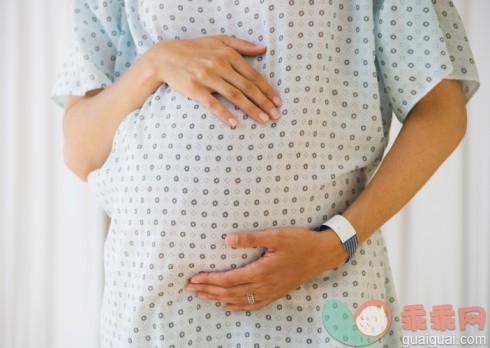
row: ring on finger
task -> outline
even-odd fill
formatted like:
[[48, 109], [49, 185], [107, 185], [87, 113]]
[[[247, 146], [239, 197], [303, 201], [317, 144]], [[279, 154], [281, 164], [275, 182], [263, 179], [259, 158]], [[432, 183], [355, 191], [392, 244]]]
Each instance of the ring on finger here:
[[254, 304], [256, 302], [255, 299], [254, 295], [252, 294], [247, 294], [246, 296], [248, 304]]

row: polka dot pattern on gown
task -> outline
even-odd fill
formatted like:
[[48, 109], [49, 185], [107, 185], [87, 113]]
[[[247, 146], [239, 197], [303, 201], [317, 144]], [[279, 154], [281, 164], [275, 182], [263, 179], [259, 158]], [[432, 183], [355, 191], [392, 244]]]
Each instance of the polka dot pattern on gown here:
[[53, 99], [63, 107], [68, 95], [83, 95], [86, 91], [110, 85], [158, 40], [195, 38], [208, 35], [227, 34], [268, 46], [266, 55], [245, 58], [276, 87], [283, 101], [280, 120], [260, 125], [221, 97], [220, 101], [241, 119], [237, 127], [231, 129], [199, 104], [164, 84], [140, 108], [126, 116], [116, 131], [111, 154], [102, 167], [89, 175], [89, 183], [112, 221], [104, 248], [105, 284], [101, 320], [101, 345], [107, 347], [342, 347], [322, 325], [322, 309], [327, 299], [339, 299], [353, 312], [371, 298], [386, 301], [394, 315], [389, 333], [370, 347], [394, 347], [400, 344], [401, 331], [398, 306], [382, 233], [378, 231], [360, 247], [347, 265], [321, 274], [260, 311], [240, 313], [224, 311], [223, 304], [201, 300], [185, 289], [188, 278], [201, 271], [220, 271], [238, 268], [261, 257], [262, 249], [230, 249], [223, 243], [226, 234], [238, 231], [286, 227], [314, 228], [355, 201], [383, 157], [393, 110], [402, 122], [415, 103], [443, 78], [460, 79], [468, 100], [478, 87], [477, 73], [459, 16], [451, 2], [420, 0], [416, 5], [409, 1], [278, 0], [250, 2], [242, 0], [131, 0], [123, 1], [75, 0], [73, 16], [74, 28], [72, 45], [53, 91]]

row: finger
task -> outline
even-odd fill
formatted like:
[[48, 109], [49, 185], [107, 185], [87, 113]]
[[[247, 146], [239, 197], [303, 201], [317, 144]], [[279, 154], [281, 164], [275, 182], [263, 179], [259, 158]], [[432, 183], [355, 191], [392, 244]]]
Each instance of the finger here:
[[275, 299], [268, 299], [258, 300], [255, 297], [255, 302], [252, 304], [248, 303], [247, 296], [245, 295], [240, 297], [232, 298], [222, 298], [218, 296], [212, 294], [204, 293], [198, 293], [197, 297], [201, 299], [214, 301], [219, 302], [226, 302], [225, 310], [230, 311], [247, 311], [256, 310], [260, 309], [273, 302]]
[[266, 123], [269, 119], [269, 115], [266, 113], [249, 99], [240, 89], [230, 84], [224, 80], [219, 81], [212, 81], [213, 85], [214, 85], [213, 89], [231, 102], [238, 107], [245, 113], [252, 118], [258, 122], [262, 123]]
[[204, 90], [197, 92], [197, 95], [191, 97], [200, 103], [214, 114], [220, 119], [231, 126], [236, 126], [238, 123], [238, 118], [232, 113], [216, 98], [208, 91]]
[[282, 102], [278, 94], [275, 90], [260, 72], [251, 65], [244, 59], [231, 59], [230, 62], [235, 70], [249, 81], [258, 87], [263, 94], [277, 107], [281, 106]]
[[246, 298], [246, 295], [250, 293], [256, 293], [258, 288], [259, 284], [249, 283], [231, 287], [224, 287], [212, 284], [199, 284], [189, 283], [186, 288], [187, 290], [192, 291], [198, 293], [203, 293], [211, 295], [215, 298], [219, 298], [222, 300], [226, 299], [239, 298], [241, 297]]
[[[227, 297], [219, 296], [215, 294], [203, 292], [197, 292], [197, 297], [201, 299], [210, 300], [220, 302], [224, 302], [228, 305], [239, 305], [243, 306], [245, 305], [249, 305], [247, 295], [245, 295], [234, 297]], [[255, 302], [258, 302], [256, 295], [255, 297]]]
[[[275, 106], [278, 107], [282, 105], [281, 99], [275, 90], [261, 74], [244, 59], [238, 59], [235, 57], [231, 57], [230, 61], [236, 70], [250, 81], [258, 86], [261, 91], [266, 95], [268, 99], [272, 101]], [[256, 45], [250, 42], [240, 39], [239, 39], [224, 35], [222, 37], [222, 42], [229, 47], [233, 48], [235, 52], [244, 55], [257, 55], [255, 51], [254, 54], [247, 53], [251, 52], [258, 47], [261, 49], [256, 51], [265, 54], [266, 46]], [[270, 108], [264, 111], [271, 112]]]
[[236, 38], [226, 35], [220, 36], [221, 42], [227, 46], [232, 48], [239, 53], [243, 55], [257, 56], [265, 53], [267, 49], [265, 45], [258, 45], [254, 43], [241, 39]]
[[247, 248], [262, 247], [271, 248], [275, 246], [277, 237], [274, 232], [269, 230], [264, 231], [244, 232], [238, 232], [229, 234], [225, 237], [225, 241], [229, 247], [243, 248]]
[[190, 278], [190, 283], [195, 284], [202, 284], [215, 285], [220, 287], [229, 288], [241, 285], [249, 284], [254, 278], [254, 272], [252, 268], [253, 262], [244, 267], [228, 271], [222, 272], [206, 272], [200, 273]]
[[274, 301], [275, 300], [266, 299], [268, 300], [257, 301], [253, 304], [242, 304], [244, 305], [238, 304], [228, 304], [225, 306], [225, 310], [228, 311], [250, 311], [262, 309]]
[[[199, 72], [199, 84], [203, 84], [209, 89], [218, 93], [223, 96], [252, 118], [260, 123], [264, 123], [269, 120], [269, 116], [246, 96], [240, 89], [234, 86], [240, 85], [240, 81], [244, 82], [245, 78], [237, 73], [231, 66], [229, 62], [233, 57], [243, 58], [231, 49], [223, 53], [225, 60], [215, 64], [211, 68], [207, 68]], [[267, 99], [255, 85], [249, 81], [248, 90], [249, 93], [253, 92], [253, 87], [257, 93], [262, 95], [263, 100]], [[269, 100], [269, 109], [274, 107]]]
[[235, 296], [233, 297], [218, 295], [214, 293], [202, 292], [196, 292], [196, 296], [201, 299], [211, 300], [220, 302], [224, 302], [229, 304], [240, 305], [244, 305], [249, 304], [248, 301], [247, 295]]
[[[260, 119], [260, 113], [263, 111], [268, 114], [271, 119], [277, 120], [280, 116], [280, 115], [276, 107], [272, 102], [261, 90], [256, 84], [247, 79], [243, 76], [237, 73], [235, 74], [222, 74], [221, 77], [226, 81], [234, 86], [239, 90], [251, 101], [250, 106], [253, 109], [249, 112], [253, 112], [257, 116], [257, 112]], [[242, 108], [243, 111], [247, 111], [245, 110]], [[247, 112], [247, 114], [251, 114]], [[256, 119], [256, 117], [252, 118]]]

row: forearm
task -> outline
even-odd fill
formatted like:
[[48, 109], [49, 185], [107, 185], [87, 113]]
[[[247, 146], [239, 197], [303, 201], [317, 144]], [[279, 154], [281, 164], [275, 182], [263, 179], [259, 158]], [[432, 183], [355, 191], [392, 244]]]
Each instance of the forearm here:
[[267, 47], [224, 35], [216, 35], [184, 40], [164, 40], [154, 45], [121, 76], [114, 84], [103, 90], [92, 91], [83, 97], [71, 97], [64, 117], [65, 159], [67, 166], [85, 181], [91, 171], [101, 166], [109, 155], [115, 131], [124, 117], [137, 108], [141, 107], [145, 100], [160, 86], [165, 82], [174, 90], [200, 103], [221, 120], [234, 127], [239, 119], [212, 94], [217, 93], [230, 101], [257, 122], [265, 123], [270, 119], [278, 119], [280, 115], [276, 108], [281, 105], [281, 101], [277, 93], [264, 76], [253, 67], [243, 56], [258, 56], [265, 53]]
[[110, 153], [115, 132], [125, 116], [141, 106], [150, 95], [162, 84], [153, 73], [153, 69], [147, 56], [143, 55], [118, 79], [110, 86], [102, 90], [91, 91], [84, 97], [71, 98], [72, 103], [67, 105], [63, 121], [64, 145], [64, 159], [68, 167], [83, 180], [87, 179], [88, 174], [102, 165]]
[[395, 142], [380, 166], [377, 172], [361, 194], [343, 214], [353, 225], [358, 233], [359, 243], [363, 242], [373, 233], [404, 206], [414, 196], [458, 145], [464, 136], [466, 129], [466, 113], [464, 96], [458, 81], [445, 80], [437, 86], [413, 108]]

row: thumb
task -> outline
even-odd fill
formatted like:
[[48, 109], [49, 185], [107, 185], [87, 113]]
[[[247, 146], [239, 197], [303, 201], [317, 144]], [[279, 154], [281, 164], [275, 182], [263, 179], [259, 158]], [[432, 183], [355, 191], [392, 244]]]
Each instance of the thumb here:
[[232, 247], [241, 248], [264, 247], [268, 247], [270, 243], [269, 233], [266, 231], [258, 231], [254, 232], [239, 232], [226, 235], [225, 241], [228, 246]]
[[248, 55], [253, 56], [260, 55], [266, 52], [267, 48], [263, 45], [258, 45], [254, 43], [244, 40], [236, 38], [229, 36], [225, 36], [222, 42], [226, 45], [234, 49], [239, 53], [243, 55]]

